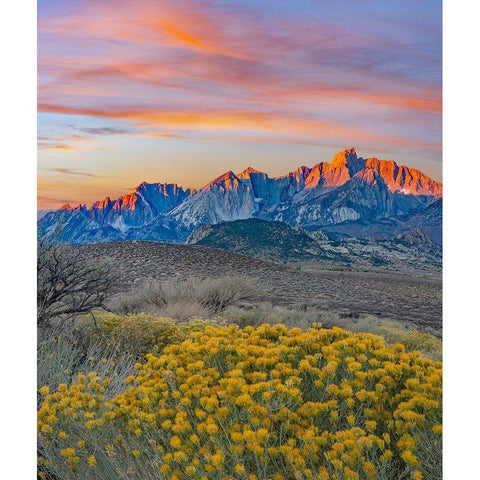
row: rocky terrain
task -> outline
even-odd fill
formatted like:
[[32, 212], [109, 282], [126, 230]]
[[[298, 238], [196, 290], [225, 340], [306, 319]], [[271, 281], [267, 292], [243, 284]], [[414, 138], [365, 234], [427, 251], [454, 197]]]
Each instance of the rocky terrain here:
[[399, 235], [407, 233], [413, 229], [420, 228], [425, 232], [432, 241], [440, 245], [442, 245], [443, 198], [439, 198], [434, 201], [424, 209], [409, 215], [396, 215], [386, 218], [381, 218], [370, 221], [363, 220], [349, 221], [334, 225], [327, 225], [322, 227], [322, 231], [327, 234], [332, 238], [393, 238]]
[[160, 282], [174, 278], [178, 279], [219, 277], [227, 275], [239, 275], [255, 279], [256, 286], [255, 302], [267, 301], [280, 305], [314, 305], [353, 317], [361, 313], [371, 314], [386, 319], [394, 319], [413, 323], [419, 326], [441, 329], [442, 301], [441, 275], [419, 276], [415, 277], [392, 272], [345, 271], [317, 270], [277, 264], [223, 250], [194, 245], [184, 245], [142, 241], [130, 241], [71, 246], [86, 257], [101, 261], [105, 259], [110, 260], [118, 278], [117, 291], [127, 292], [151, 280]]
[[200, 226], [251, 218], [279, 221], [313, 231], [326, 228], [341, 237], [395, 236], [428, 222], [427, 232], [434, 241], [441, 240], [441, 220], [437, 220], [442, 208], [430, 208], [442, 194], [442, 186], [417, 169], [397, 165], [394, 161], [359, 157], [353, 148], [338, 153], [330, 162], [321, 162], [311, 168], [302, 166], [284, 176], [273, 178], [250, 167], [237, 174], [231, 171], [225, 173], [198, 190], [184, 189], [175, 184], [156, 183], [150, 184], [144, 182], [124, 196], [117, 199], [105, 198], [88, 207], [84, 205], [71, 206], [67, 204], [62, 209], [48, 213], [38, 221], [40, 235], [55, 235], [62, 241], [75, 244], [139, 239], [172, 242], [184, 242], [190, 234]]
[[431, 240], [420, 226], [390, 239], [366, 239], [348, 238], [336, 240], [321, 231], [309, 232], [298, 227], [293, 227], [281, 222], [256, 219], [247, 219], [202, 226], [189, 237], [188, 243], [223, 249], [279, 263], [288, 263], [311, 262], [322, 268], [370, 269], [375, 268], [414, 274], [425, 272], [440, 272], [442, 267], [442, 248]]

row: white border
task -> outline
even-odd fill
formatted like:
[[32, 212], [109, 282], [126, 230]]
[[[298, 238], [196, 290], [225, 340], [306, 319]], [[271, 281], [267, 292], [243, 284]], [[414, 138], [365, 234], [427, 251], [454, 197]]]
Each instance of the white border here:
[[[479, 71], [477, 53], [480, 38], [478, 25], [480, 6], [474, 2], [457, 2], [446, 0], [444, 4], [444, 211], [444, 259], [445, 429], [445, 479], [474, 478], [477, 469], [479, 416], [479, 377], [477, 371], [480, 347], [480, 280], [479, 244], [480, 150], [478, 143], [480, 132]], [[2, 136], [1, 239], [2, 292], [1, 341], [2, 380], [1, 411], [3, 415], [1, 442], [2, 464], [2, 478], [34, 479], [36, 458], [35, 407], [36, 363], [35, 300], [36, 147], [36, 3], [32, 0], [17, 2], [5, 2], [0, 5], [2, 64], [1, 113], [0, 118]]]
[[480, 268], [479, 255], [480, 219], [478, 213], [480, 194], [480, 124], [478, 118], [480, 106], [479, 87], [479, 69], [477, 55], [480, 38], [478, 24], [480, 8], [477, 2], [462, 2], [447, 0], [444, 4], [444, 109], [443, 113], [444, 137], [443, 155], [444, 189], [444, 356], [444, 479], [449, 480], [478, 478], [478, 439], [480, 394], [478, 370], [480, 346]]
[[0, 117], [2, 154], [1, 173], [1, 246], [0, 250], [1, 260], [2, 298], [1, 307], [1, 341], [0, 346], [2, 373], [1, 388], [2, 433], [0, 450], [2, 457], [1, 478], [12, 479], [36, 479], [36, 250], [36, 46], [37, 5], [34, 0], [1, 2], [0, 7], [0, 38], [2, 66], [0, 97], [1, 112]]

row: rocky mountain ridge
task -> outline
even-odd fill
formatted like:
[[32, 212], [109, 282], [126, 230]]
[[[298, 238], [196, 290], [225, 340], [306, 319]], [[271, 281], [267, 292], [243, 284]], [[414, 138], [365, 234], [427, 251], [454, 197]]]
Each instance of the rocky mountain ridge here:
[[175, 184], [155, 183], [143, 183], [119, 199], [113, 200], [108, 197], [95, 203], [90, 207], [65, 205], [62, 209], [48, 213], [38, 221], [40, 235], [58, 235], [62, 241], [70, 243], [86, 243], [138, 239], [177, 242], [184, 242], [192, 232], [202, 225], [252, 218], [281, 221], [290, 225], [316, 230], [349, 222], [363, 222], [374, 224], [380, 220], [403, 215], [409, 216], [418, 215], [442, 195], [442, 185], [418, 170], [398, 165], [393, 161], [358, 157], [355, 149], [351, 148], [336, 154], [331, 162], [322, 162], [310, 168], [302, 166], [284, 176], [273, 178], [250, 167], [237, 174], [229, 171], [215, 179], [199, 190], [185, 189]]

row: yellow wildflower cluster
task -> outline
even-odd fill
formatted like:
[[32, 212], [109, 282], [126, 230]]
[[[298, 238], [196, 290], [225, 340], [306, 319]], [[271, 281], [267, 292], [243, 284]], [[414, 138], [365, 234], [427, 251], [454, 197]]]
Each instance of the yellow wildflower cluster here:
[[[441, 450], [441, 363], [423, 359], [416, 353], [407, 353], [402, 345], [387, 346], [381, 338], [370, 334], [354, 334], [338, 328], [329, 329], [313, 328], [305, 332], [297, 328], [288, 329], [283, 325], [254, 327], [208, 327], [193, 334], [181, 344], [168, 346], [161, 356], [147, 355], [147, 362], [137, 365], [137, 375], [130, 380], [124, 392], [109, 400], [103, 398], [101, 381], [93, 374], [78, 379], [77, 383], [54, 393], [43, 390], [44, 400], [39, 413], [39, 437], [44, 445], [49, 442], [66, 452], [62, 456], [74, 472], [81, 468], [91, 471], [110, 458], [131, 458], [133, 463], [147, 459], [149, 465], [156, 465], [158, 478], [179, 479], [229, 478], [234, 479], [352, 479], [399, 478], [422, 479], [425, 468], [421, 456], [422, 442], [428, 436], [430, 449]], [[99, 456], [87, 447], [75, 450], [79, 438], [58, 436], [60, 432], [71, 432], [72, 421], [83, 426], [75, 432], [87, 432], [93, 449], [101, 448], [107, 454]], [[121, 433], [118, 443], [114, 438], [105, 447], [106, 431]]]

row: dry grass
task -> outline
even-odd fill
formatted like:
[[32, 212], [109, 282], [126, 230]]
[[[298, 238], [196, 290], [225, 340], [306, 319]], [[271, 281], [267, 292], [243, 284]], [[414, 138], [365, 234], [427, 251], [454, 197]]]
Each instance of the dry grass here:
[[134, 292], [117, 297], [111, 307], [113, 311], [123, 314], [135, 314], [144, 313], [184, 322], [194, 319], [213, 319], [225, 323], [234, 323], [241, 327], [256, 326], [265, 323], [272, 325], [281, 323], [289, 327], [298, 327], [306, 330], [315, 323], [320, 323], [327, 327], [337, 326], [356, 332], [372, 333], [383, 336], [389, 344], [403, 343], [409, 351], [417, 350], [427, 357], [434, 359], [442, 359], [442, 344], [439, 332], [431, 330], [419, 331], [416, 326], [393, 320], [387, 320], [367, 314], [350, 315], [325, 309], [315, 304], [301, 304], [290, 307], [272, 304], [268, 302], [249, 303], [256, 286], [255, 282], [245, 277], [223, 277], [204, 280], [192, 279], [185, 281], [176, 280], [160, 283], [151, 283]]
[[227, 276], [214, 279], [190, 279], [185, 281], [175, 280], [158, 283], [152, 282], [131, 293], [118, 296], [109, 305], [112, 310], [121, 314], [131, 314], [146, 313], [171, 318], [182, 321], [194, 318], [209, 318], [221, 312], [226, 308], [252, 296], [255, 289], [255, 281], [246, 277], [234, 276]]
[[52, 389], [56, 389], [60, 383], [70, 384], [80, 372], [85, 373], [94, 371], [103, 377], [107, 377], [112, 379], [106, 395], [114, 396], [123, 390], [124, 379], [134, 371], [134, 367], [137, 357], [135, 353], [123, 350], [113, 343], [103, 338], [88, 335], [77, 328], [66, 328], [64, 324], [47, 329], [39, 329], [37, 343], [37, 379], [38, 385], [47, 385]]
[[298, 327], [304, 329], [309, 328], [312, 324], [320, 321], [321, 311], [316, 309], [304, 309], [300, 307], [292, 308], [270, 304], [272, 303], [265, 302], [252, 305], [233, 306], [228, 308], [218, 316], [226, 322], [236, 324], [241, 327], [252, 326], [256, 326], [266, 323], [272, 325], [281, 323], [289, 327]]

